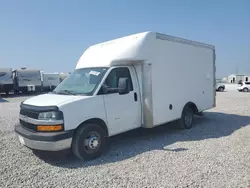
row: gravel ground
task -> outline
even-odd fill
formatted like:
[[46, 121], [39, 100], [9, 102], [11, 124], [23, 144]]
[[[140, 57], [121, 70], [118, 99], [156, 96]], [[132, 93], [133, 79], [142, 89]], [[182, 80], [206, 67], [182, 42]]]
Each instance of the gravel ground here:
[[26, 97], [3, 99], [0, 105], [0, 187], [109, 187], [199, 187], [209, 187], [213, 188], [222, 187], [250, 187], [250, 93], [228, 92], [217, 93], [217, 107], [206, 112], [204, 117], [196, 119], [194, 127], [189, 130], [179, 130], [172, 124], [149, 130], [141, 129], [117, 136], [110, 139], [111, 144], [107, 153], [103, 156], [95, 160], [87, 162], [80, 161], [70, 154], [64, 153], [34, 153], [30, 150], [21, 146], [17, 140], [13, 131], [14, 125], [18, 121], [19, 104]]

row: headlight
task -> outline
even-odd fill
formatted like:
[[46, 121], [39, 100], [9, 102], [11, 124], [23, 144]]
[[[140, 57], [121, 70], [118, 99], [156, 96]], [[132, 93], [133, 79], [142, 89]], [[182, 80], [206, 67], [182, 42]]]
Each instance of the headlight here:
[[41, 120], [63, 120], [63, 115], [61, 111], [53, 111], [49, 112], [45, 112], [39, 113], [38, 119]]

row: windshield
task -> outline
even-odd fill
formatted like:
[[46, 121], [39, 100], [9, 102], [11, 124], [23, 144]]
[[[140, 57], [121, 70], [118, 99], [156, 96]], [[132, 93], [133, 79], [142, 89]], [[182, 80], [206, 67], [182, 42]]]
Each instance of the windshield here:
[[39, 71], [34, 72], [32, 71], [20, 71], [19, 73], [18, 71], [18, 76], [19, 80], [33, 80], [37, 79], [40, 80], [41, 76]]
[[107, 69], [108, 68], [87, 68], [77, 69], [75, 70], [56, 87], [53, 91], [53, 93], [63, 94], [82, 95], [92, 95], [100, 82]]
[[0, 80], [7, 80], [12, 79], [12, 72], [1, 72], [0, 70]]

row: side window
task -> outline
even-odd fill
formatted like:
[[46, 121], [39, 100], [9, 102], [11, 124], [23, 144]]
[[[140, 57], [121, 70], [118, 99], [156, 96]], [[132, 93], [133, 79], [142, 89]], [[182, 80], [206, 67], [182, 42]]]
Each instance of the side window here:
[[[130, 73], [128, 68], [116, 68], [111, 71], [103, 84], [104, 85], [109, 88], [118, 88], [119, 77], [120, 78], [128, 78], [129, 82], [129, 91], [133, 91], [133, 86]], [[109, 91], [108, 94], [113, 93], [117, 93], [118, 91], [116, 90], [112, 90], [114, 91]], [[103, 91], [99, 91], [99, 94], [103, 94]]]

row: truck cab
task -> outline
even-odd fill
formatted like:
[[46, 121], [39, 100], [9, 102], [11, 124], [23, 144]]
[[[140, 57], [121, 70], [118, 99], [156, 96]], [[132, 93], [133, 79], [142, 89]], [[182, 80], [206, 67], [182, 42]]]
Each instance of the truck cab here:
[[[67, 149], [73, 146], [75, 153], [79, 153], [78, 147], [72, 143], [81, 143], [85, 149], [82, 153], [77, 155], [81, 158], [87, 158], [91, 156], [90, 153], [98, 147], [100, 142], [104, 142], [105, 137], [107, 137], [118, 134], [122, 132], [137, 128], [141, 126], [141, 109], [139, 85], [136, 76], [135, 70], [133, 66], [115, 66], [113, 67], [105, 67], [83, 68], [77, 69], [73, 72], [57, 87], [50, 93], [37, 96], [23, 102], [20, 107], [20, 125], [16, 127], [16, 131], [19, 136], [20, 142], [33, 149], [54, 151]], [[80, 134], [75, 136], [82, 128], [92, 130], [84, 137]]]

